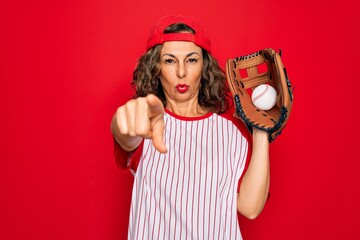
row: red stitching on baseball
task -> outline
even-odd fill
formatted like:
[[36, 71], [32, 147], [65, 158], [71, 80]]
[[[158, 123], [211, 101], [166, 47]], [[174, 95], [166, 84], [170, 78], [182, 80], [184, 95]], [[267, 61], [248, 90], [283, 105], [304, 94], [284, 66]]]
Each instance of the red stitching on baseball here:
[[255, 102], [265, 94], [268, 89], [268, 85], [267, 84], [265, 90], [253, 99], [253, 102]]

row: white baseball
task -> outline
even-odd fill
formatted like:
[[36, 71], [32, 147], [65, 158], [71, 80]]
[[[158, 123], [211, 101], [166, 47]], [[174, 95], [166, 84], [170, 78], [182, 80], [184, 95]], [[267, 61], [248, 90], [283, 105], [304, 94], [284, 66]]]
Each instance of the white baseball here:
[[275, 89], [271, 86], [267, 84], [261, 84], [254, 89], [251, 96], [254, 106], [262, 110], [269, 110], [275, 106], [276, 102], [277, 93]]

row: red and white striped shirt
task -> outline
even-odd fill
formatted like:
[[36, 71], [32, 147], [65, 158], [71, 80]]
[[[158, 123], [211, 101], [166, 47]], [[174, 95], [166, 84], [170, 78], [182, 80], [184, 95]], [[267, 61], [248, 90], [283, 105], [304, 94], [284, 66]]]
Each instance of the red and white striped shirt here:
[[212, 113], [199, 117], [190, 118], [178, 116], [166, 110], [164, 115], [165, 125], [165, 143], [168, 149], [167, 154], [161, 154], [154, 148], [150, 139], [145, 139], [127, 163], [118, 146], [115, 150], [118, 163], [122, 161], [122, 167], [129, 166], [135, 177], [132, 195], [128, 239], [242, 239], [237, 217], [237, 193], [239, 181], [244, 171], [248, 156], [248, 141], [242, 133], [246, 129], [231, 116], [220, 115]]

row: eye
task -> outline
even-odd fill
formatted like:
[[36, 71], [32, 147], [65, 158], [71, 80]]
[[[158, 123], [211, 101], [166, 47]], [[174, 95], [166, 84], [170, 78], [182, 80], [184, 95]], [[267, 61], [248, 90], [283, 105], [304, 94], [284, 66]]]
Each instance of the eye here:
[[172, 59], [165, 59], [164, 62], [170, 64], [176, 62]]
[[191, 58], [187, 61], [191, 63], [196, 63], [198, 60], [195, 58]]

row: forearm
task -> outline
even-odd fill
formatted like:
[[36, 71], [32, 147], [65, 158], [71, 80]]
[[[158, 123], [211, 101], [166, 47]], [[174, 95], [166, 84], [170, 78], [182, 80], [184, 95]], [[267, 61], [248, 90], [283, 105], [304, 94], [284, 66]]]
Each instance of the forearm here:
[[249, 166], [243, 178], [240, 186], [240, 190], [238, 195], [237, 206], [239, 212], [246, 217], [251, 219], [255, 218], [259, 215], [263, 208], [266, 202], [268, 196], [270, 180], [269, 147], [268, 136], [266, 132], [254, 129], [253, 136], [253, 149]]

